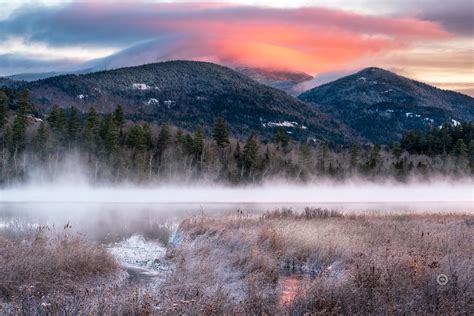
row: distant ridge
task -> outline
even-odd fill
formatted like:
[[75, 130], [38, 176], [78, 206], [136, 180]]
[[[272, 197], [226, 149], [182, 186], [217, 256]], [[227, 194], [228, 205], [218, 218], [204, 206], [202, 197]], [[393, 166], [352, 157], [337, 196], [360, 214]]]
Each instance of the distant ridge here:
[[418, 129], [423, 130], [446, 123], [455, 124], [460, 121], [474, 121], [474, 98], [457, 92], [442, 90], [426, 84], [400, 76], [392, 72], [378, 68], [372, 67], [309, 90], [301, 94], [299, 98], [304, 101], [310, 103], [342, 124], [347, 126], [352, 132], [369, 141], [382, 143], [399, 139], [403, 133], [409, 130]]
[[223, 116], [237, 135], [247, 135], [253, 130], [266, 137], [272, 136], [278, 126], [284, 127], [287, 133], [298, 139], [314, 139], [324, 141], [344, 142], [350, 139], [351, 135], [345, 133], [345, 129], [315, 108], [281, 91], [261, 84], [227, 67], [205, 62], [187, 61], [171, 61], [78, 75], [63, 75], [35, 81], [27, 84], [33, 103], [41, 109], [49, 109], [55, 104], [65, 107], [75, 106], [84, 112], [92, 106], [103, 112], [111, 111], [119, 104], [123, 106], [128, 117], [137, 120], [144, 120], [169, 123], [192, 130], [200, 126], [208, 127], [212, 125], [216, 117]]

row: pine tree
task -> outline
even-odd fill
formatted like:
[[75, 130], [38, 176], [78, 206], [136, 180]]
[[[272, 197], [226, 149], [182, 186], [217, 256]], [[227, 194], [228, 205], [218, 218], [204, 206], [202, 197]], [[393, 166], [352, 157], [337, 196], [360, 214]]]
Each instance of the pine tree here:
[[89, 161], [91, 158], [92, 153], [96, 151], [99, 131], [99, 118], [97, 113], [94, 107], [91, 107], [87, 115], [86, 123], [83, 134], [83, 143], [89, 154]]
[[145, 141], [144, 132], [142, 126], [138, 124], [134, 124], [130, 129], [130, 130], [127, 136], [127, 145], [131, 148], [141, 151], [146, 149], [146, 145]]
[[399, 143], [394, 143], [392, 146], [392, 154], [397, 158], [395, 159], [400, 159], [402, 153], [402, 149]]
[[0, 130], [2, 130], [6, 124], [7, 115], [8, 103], [8, 98], [6, 94], [2, 91], [0, 91]]
[[24, 148], [26, 140], [26, 132], [28, 125], [28, 116], [27, 118], [28, 113], [31, 108], [28, 98], [28, 92], [24, 91], [20, 96], [18, 104], [17, 114], [13, 122], [12, 131], [12, 142], [14, 150], [19, 150]]
[[466, 159], [468, 155], [468, 149], [466, 145], [463, 140], [464, 139], [458, 139], [455, 145], [453, 152], [455, 156], [458, 160], [465, 159]]
[[241, 151], [240, 142], [237, 142], [236, 149], [235, 148], [234, 158], [238, 160], [241, 158]]
[[33, 148], [36, 154], [42, 159], [44, 159], [49, 149], [49, 133], [48, 128], [45, 122], [41, 122], [41, 123], [36, 132], [36, 134], [33, 140]]
[[152, 132], [151, 128], [149, 124], [145, 123], [146, 124], [142, 124], [143, 135], [145, 147], [147, 149], [151, 149], [153, 145], [153, 139]]
[[116, 125], [120, 130], [122, 129], [124, 124], [125, 124], [124, 114], [123, 107], [120, 105], [118, 105], [115, 110], [113, 116], [114, 114], [114, 121]]
[[119, 133], [112, 114], [107, 114], [102, 121], [101, 131], [101, 135], [103, 143], [103, 147], [104, 151], [106, 157], [110, 157], [118, 148], [118, 139]]
[[369, 159], [367, 163], [367, 166], [369, 170], [371, 170], [375, 169], [380, 165], [381, 161], [381, 152], [380, 154], [381, 148], [379, 144], [373, 146], [371, 151]]
[[468, 152], [468, 156], [469, 164], [471, 171], [471, 173], [474, 173], [474, 139], [471, 139], [470, 143], [469, 141]]
[[48, 117], [47, 120], [52, 131], [54, 135], [55, 145], [60, 145], [64, 144], [67, 138], [68, 131], [68, 127], [65, 111], [57, 105], [54, 105], [53, 108]]
[[221, 148], [225, 148], [230, 143], [229, 140], [229, 134], [227, 126], [225, 120], [222, 118], [218, 118], [215, 123], [214, 126], [212, 135], [215, 142], [216, 142], [217, 146]]
[[255, 166], [257, 165], [258, 159], [258, 153], [259, 147], [256, 135], [255, 133], [252, 133], [248, 138], [244, 147], [243, 156], [243, 161], [244, 165], [247, 169], [251, 169]]
[[198, 127], [195, 132], [193, 138], [193, 153], [197, 159], [198, 158], [201, 157], [204, 150], [204, 132], [202, 128], [200, 127]]
[[350, 164], [351, 169], [357, 169], [357, 168], [359, 164], [359, 160], [360, 150], [359, 146], [355, 145], [353, 145], [351, 149]]
[[72, 106], [69, 110], [68, 127], [68, 133], [70, 142], [74, 143], [76, 142], [79, 135], [81, 122], [80, 121], [80, 113], [77, 108], [73, 107]]
[[290, 138], [282, 127], [278, 127], [276, 131], [275, 135], [273, 139], [273, 142], [278, 145], [282, 147], [280, 148], [286, 149], [286, 148], [289, 144]]
[[162, 154], [168, 147], [171, 143], [171, 134], [169, 125], [165, 123], [161, 127], [158, 137], [157, 142], [157, 147], [158, 153]]

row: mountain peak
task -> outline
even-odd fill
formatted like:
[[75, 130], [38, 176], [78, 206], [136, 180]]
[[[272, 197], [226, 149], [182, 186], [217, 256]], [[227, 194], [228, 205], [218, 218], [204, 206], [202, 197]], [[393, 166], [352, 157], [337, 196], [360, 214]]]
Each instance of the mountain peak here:
[[415, 129], [426, 130], [431, 127], [455, 121], [474, 121], [474, 98], [451, 91], [445, 91], [417, 81], [409, 79], [387, 70], [374, 67], [370, 67], [353, 74], [309, 90], [298, 96], [301, 100], [311, 103], [327, 114], [352, 128], [354, 133], [359, 132], [361, 137], [373, 142], [385, 142], [390, 140], [399, 139], [404, 132]]
[[263, 85], [227, 67], [206, 62], [176, 60], [78, 75], [64, 75], [36, 81], [27, 84], [33, 104], [41, 110], [47, 110], [55, 104], [66, 108], [72, 106], [86, 112], [90, 107], [94, 107], [100, 112], [110, 112], [119, 104], [123, 106], [126, 115], [136, 120], [154, 121], [158, 123], [167, 122], [192, 131], [201, 126], [211, 127], [217, 117], [223, 117], [230, 124], [234, 135], [239, 136], [255, 131], [267, 138], [272, 137], [274, 127], [289, 122], [288, 131], [297, 139], [316, 138], [322, 140], [339, 141], [346, 140], [346, 135], [339, 131], [337, 124], [331, 122], [315, 108], [296, 99], [279, 90]]

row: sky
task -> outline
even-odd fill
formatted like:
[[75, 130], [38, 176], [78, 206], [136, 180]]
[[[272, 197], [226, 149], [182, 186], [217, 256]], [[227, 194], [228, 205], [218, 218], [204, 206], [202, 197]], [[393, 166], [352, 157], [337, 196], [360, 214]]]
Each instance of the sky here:
[[12, 1], [0, 0], [0, 76], [22, 73], [77, 70], [89, 68], [96, 69], [109, 69], [166, 60], [181, 59], [210, 61], [233, 67], [244, 66], [304, 72], [326, 80], [370, 66], [381, 67], [442, 88], [456, 90], [474, 96], [474, 2], [470, 0], [359, 0], [331, 1], [309, 0], [218, 1], [138, 0], [132, 1], [62, 0]]

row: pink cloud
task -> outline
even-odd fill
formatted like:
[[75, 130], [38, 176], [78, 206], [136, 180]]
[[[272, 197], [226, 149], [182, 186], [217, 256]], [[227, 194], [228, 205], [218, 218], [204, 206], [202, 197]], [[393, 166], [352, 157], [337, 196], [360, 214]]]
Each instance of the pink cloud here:
[[154, 51], [145, 53], [142, 63], [168, 58], [173, 59], [177, 58], [214, 61], [232, 65], [236, 64], [252, 66], [282, 68], [314, 73], [342, 68], [360, 58], [365, 58], [396, 49], [401, 49], [423, 41], [435, 41], [448, 39], [452, 36], [438, 24], [409, 17], [374, 16], [321, 8], [278, 9], [249, 6], [235, 6], [217, 3], [209, 4], [130, 2], [89, 2], [76, 2], [49, 13], [40, 19], [36, 13], [34, 19], [19, 15], [17, 23], [11, 23], [12, 29], [31, 32], [30, 37], [34, 40], [52, 41], [58, 45], [120, 45], [128, 47], [147, 41], [160, 40], [160, 44], [153, 47]]

